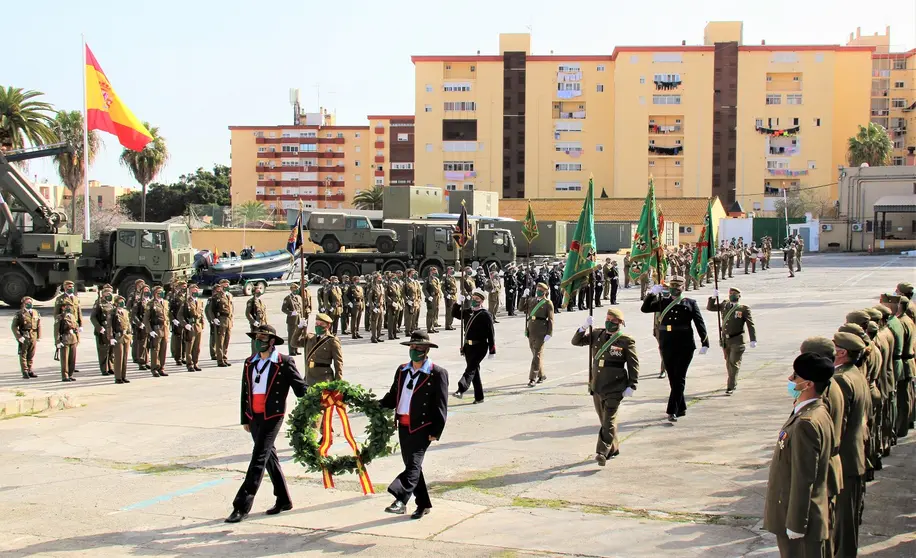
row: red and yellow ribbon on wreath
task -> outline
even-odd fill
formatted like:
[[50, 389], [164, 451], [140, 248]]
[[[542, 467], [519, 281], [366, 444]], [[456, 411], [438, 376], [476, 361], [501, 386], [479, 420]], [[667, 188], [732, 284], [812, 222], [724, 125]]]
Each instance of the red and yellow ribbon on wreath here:
[[[353, 435], [343, 399], [343, 394], [337, 391], [324, 390], [321, 395], [321, 404], [323, 411], [321, 422], [322, 443], [319, 448], [319, 455], [326, 458], [333, 441], [332, 419], [335, 409], [341, 420], [344, 436], [356, 456], [357, 471], [361, 487], [364, 495], [375, 494], [374, 488], [359, 455], [358, 445]], [[332, 475], [326, 468], [322, 466], [322, 475], [325, 489], [335, 487]]]

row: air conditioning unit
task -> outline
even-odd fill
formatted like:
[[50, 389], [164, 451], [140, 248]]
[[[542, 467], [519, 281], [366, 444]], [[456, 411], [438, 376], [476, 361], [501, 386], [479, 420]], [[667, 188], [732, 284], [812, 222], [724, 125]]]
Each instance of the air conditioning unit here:
[[821, 230], [826, 232], [828, 231], [832, 231], [833, 227], [832, 228], [832, 224], [824, 224], [821, 226]]
[[859, 223], [853, 223], [852, 226], [852, 231], [855, 232], [861, 232], [863, 229], [863, 225]]
[[692, 234], [693, 230], [693, 228], [689, 226], [688, 226], [684, 228], [685, 234]]

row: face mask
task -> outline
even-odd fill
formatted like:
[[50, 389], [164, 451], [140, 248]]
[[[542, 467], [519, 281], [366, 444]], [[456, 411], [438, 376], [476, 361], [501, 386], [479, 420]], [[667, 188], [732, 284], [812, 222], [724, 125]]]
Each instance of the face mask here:
[[145, 300], [149, 300], [151, 297], [150, 293], [147, 292], [143, 294], [143, 297]]
[[71, 294], [71, 296], [74, 292], [74, 288], [72, 287], [68, 287], [66, 290], [67, 294]]
[[676, 297], [680, 296], [682, 292], [681, 289], [671, 288], [669, 290], [671, 296], [676, 298]]
[[610, 332], [616, 332], [619, 328], [619, 324], [615, 322], [609, 320], [605, 322], [605, 324], [606, 330]]
[[200, 296], [200, 292], [199, 291], [195, 291], [191, 293], [191, 296], [196, 298]]
[[104, 298], [105, 301], [107, 302], [111, 302], [113, 299], [114, 298], [110, 295], [106, 295]]
[[421, 350], [415, 349], [410, 349], [409, 353], [412, 362], [422, 362], [425, 358], [426, 352]]
[[127, 305], [123, 302], [119, 302], [118, 305], [119, 308], [125, 308], [126, 306]]
[[739, 295], [734, 294], [730, 294], [729, 296], [729, 300], [734, 303], [737, 303], [740, 297], [739, 296]]
[[33, 306], [32, 303], [26, 303], [25, 308], [29, 310], [31, 310]]
[[293, 289], [292, 291], [291, 289], [291, 294], [296, 295], [297, 295], [301, 292], [297, 289]]
[[325, 334], [326, 330], [326, 327], [317, 325], [316, 324], [315, 329], [316, 334], [320, 336]]
[[479, 308], [481, 304], [480, 300], [472, 299], [471, 304], [472, 307], [475, 308]]
[[265, 352], [269, 349], [269, 341], [259, 340], [261, 339], [255, 339], [255, 348], [258, 353]]
[[546, 294], [546, 292], [542, 290], [538, 290], [537, 292], [537, 296], [540, 298], [543, 298]]
[[262, 293], [259, 291], [255, 291], [254, 294], [255, 297], [260, 297]]
[[796, 383], [790, 380], [787, 385], [787, 389], [788, 393], [793, 399], [797, 399], [801, 394], [803, 390], [798, 389]]

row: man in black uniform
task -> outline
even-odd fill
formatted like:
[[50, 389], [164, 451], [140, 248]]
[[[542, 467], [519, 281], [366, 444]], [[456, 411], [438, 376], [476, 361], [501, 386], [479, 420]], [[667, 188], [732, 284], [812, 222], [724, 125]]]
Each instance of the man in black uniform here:
[[617, 294], [619, 286], [619, 272], [616, 260], [610, 261], [610, 267], [607, 272], [607, 281], [609, 285], [610, 293], [610, 304], [615, 305], [617, 304]]
[[662, 284], [653, 286], [642, 303], [641, 313], [660, 313], [658, 321], [658, 338], [662, 359], [668, 375], [670, 393], [666, 411], [670, 422], [677, 422], [678, 417], [686, 415], [686, 402], [684, 396], [687, 372], [696, 348], [691, 321], [694, 325], [701, 340], [700, 354], [707, 354], [709, 343], [703, 318], [696, 300], [683, 297], [684, 278], [674, 277], [670, 280], [667, 294]]
[[[482, 384], [480, 378], [480, 363], [489, 352], [489, 358], [495, 358], [496, 351], [493, 318], [489, 311], [485, 309], [483, 305], [487, 295], [482, 289], [475, 289], [471, 295], [470, 309], [465, 309], [459, 306], [454, 307], [455, 317], [461, 320], [465, 329], [464, 342], [460, 352], [466, 359], [466, 369], [458, 384], [458, 388], [454, 395], [460, 399], [473, 383], [475, 399], [474, 403], [482, 403], [484, 399]], [[463, 301], [463, 296], [458, 300]]]
[[518, 290], [518, 285], [514, 269], [514, 265], [511, 263], [504, 273], [504, 285], [507, 314], [514, 317], [516, 309], [516, 301]]
[[592, 270], [593, 284], [592, 295], [592, 299], [589, 303], [590, 307], [594, 302], [594, 307], [602, 307], [601, 301], [604, 288], [604, 272], [602, 266], [596, 262], [596, 257], [594, 253], [592, 253], [590, 260], [597, 263]]
[[562, 280], [562, 273], [560, 272], [558, 264], [554, 264], [548, 276], [547, 284], [550, 286], [550, 298], [556, 313], [558, 313], [562, 311], [563, 294], [560, 288]]

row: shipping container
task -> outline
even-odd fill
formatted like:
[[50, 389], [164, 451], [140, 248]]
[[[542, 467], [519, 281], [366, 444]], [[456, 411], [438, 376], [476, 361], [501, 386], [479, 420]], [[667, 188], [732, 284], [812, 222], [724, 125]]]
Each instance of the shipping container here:
[[422, 218], [428, 214], [442, 212], [444, 208], [442, 189], [437, 187], [413, 186], [389, 186], [384, 189], [383, 206], [384, 219], [413, 219]]
[[547, 256], [551, 257], [565, 255], [568, 249], [567, 236], [567, 221], [538, 221], [539, 236], [532, 241], [529, 252], [528, 242], [522, 233], [524, 223], [520, 221], [509, 221], [480, 218], [480, 228], [496, 228], [507, 229], [512, 233], [518, 252], [518, 257], [540, 257]]
[[499, 194], [496, 192], [480, 191], [451, 191], [447, 193], [447, 213], [453, 213], [460, 214], [462, 209], [462, 201], [465, 202], [468, 214], [472, 214], [479, 217], [499, 217]]

